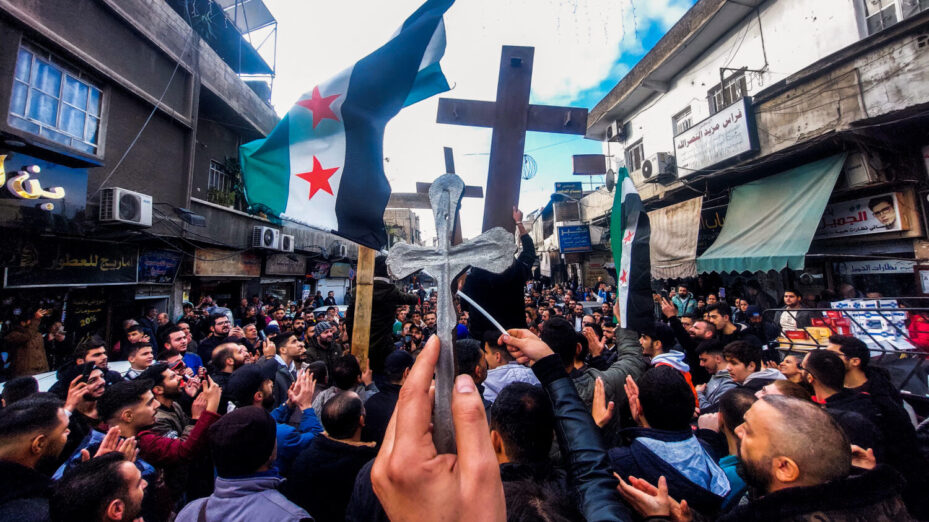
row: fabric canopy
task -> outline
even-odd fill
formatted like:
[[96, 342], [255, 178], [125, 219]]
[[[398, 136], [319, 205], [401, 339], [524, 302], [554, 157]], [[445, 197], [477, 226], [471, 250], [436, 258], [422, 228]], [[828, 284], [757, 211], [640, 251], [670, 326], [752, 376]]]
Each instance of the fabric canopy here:
[[785, 268], [800, 270], [804, 268], [805, 257], [846, 157], [843, 153], [795, 168], [779, 174], [736, 187], [732, 193], [725, 222], [718, 238], [697, 261], [697, 272], [752, 272], [773, 270], [778, 271]]
[[651, 224], [650, 252], [651, 262], [651, 274], [653, 279], [687, 278], [696, 276], [696, 252], [703, 197], [699, 197], [647, 213]]

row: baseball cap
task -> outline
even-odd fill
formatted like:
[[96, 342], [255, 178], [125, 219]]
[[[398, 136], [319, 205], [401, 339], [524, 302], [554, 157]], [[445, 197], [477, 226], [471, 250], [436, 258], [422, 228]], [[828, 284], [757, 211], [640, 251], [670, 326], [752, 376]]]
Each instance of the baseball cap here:
[[233, 372], [228, 381], [224, 390], [232, 402], [239, 407], [252, 406], [252, 398], [266, 380], [273, 380], [278, 368], [278, 363], [273, 360], [268, 361], [244, 365]]

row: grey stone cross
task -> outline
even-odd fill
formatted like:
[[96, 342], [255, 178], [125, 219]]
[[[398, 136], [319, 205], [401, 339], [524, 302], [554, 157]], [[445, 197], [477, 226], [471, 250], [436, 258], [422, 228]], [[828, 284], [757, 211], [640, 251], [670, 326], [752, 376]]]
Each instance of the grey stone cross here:
[[456, 174], [443, 174], [430, 186], [429, 193], [437, 230], [437, 247], [433, 249], [401, 243], [394, 246], [389, 253], [386, 263], [393, 278], [402, 279], [422, 269], [437, 280], [438, 293], [437, 306], [437, 334], [441, 348], [436, 370], [436, 384], [434, 418], [434, 442], [439, 453], [456, 453], [454, 429], [451, 416], [451, 394], [455, 373], [455, 358], [452, 340], [452, 331], [457, 323], [451, 287], [454, 280], [470, 266], [484, 269], [496, 273], [502, 272], [512, 264], [516, 248], [515, 242], [511, 233], [502, 228], [494, 228], [485, 232], [478, 237], [455, 246], [450, 245], [457, 211], [464, 188], [464, 182]]

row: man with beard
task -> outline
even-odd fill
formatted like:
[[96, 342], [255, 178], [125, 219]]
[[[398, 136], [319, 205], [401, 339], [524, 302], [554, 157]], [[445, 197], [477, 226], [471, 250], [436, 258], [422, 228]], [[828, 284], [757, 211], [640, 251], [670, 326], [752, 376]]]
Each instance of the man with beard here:
[[[743, 423], [734, 430], [740, 441], [739, 454], [746, 483], [757, 490], [759, 496], [748, 503], [736, 506], [718, 520], [832, 520], [886, 520], [903, 521], [912, 520], [899, 494], [902, 482], [899, 476], [887, 466], [879, 465], [859, 474], [851, 475], [853, 456], [849, 442], [841, 428], [828, 413], [814, 404], [791, 397], [769, 394], [754, 403], [745, 415]], [[653, 520], [664, 518], [678, 518], [685, 509], [668, 495], [664, 480], [658, 481], [658, 487], [635, 478], [631, 486], [621, 478], [619, 492], [640, 514]]]
[[0, 411], [0, 520], [35, 521], [45, 521], [49, 519], [49, 501], [51, 482], [48, 472], [54, 465], [68, 438], [68, 417], [59, 400], [43, 396], [21, 400]]
[[198, 354], [188, 352], [188, 338], [187, 334], [182, 328], [173, 325], [166, 328], [163, 333], [162, 340], [162, 350], [174, 350], [181, 354], [184, 361], [185, 366], [190, 369], [195, 375], [199, 370], [199, 368], [203, 365], [203, 361]]
[[291, 332], [285, 332], [278, 335], [273, 339], [277, 352], [273, 359], [263, 364], [275, 367], [273, 394], [274, 400], [274, 406], [279, 406], [286, 400], [288, 391], [297, 377], [299, 363], [302, 367], [302, 360], [306, 352], [305, 345]]
[[138, 468], [120, 452], [110, 452], [80, 464], [68, 471], [56, 485], [50, 503], [51, 519], [57, 522], [84, 522], [133, 521], [141, 515], [143, 498], [147, 484]]
[[302, 317], [297, 317], [293, 319], [292, 330], [295, 336], [302, 342], [306, 342], [306, 320]]
[[[311, 372], [303, 372], [298, 377], [293, 388], [287, 390], [286, 402], [275, 408], [273, 385], [276, 370], [272, 364], [261, 365], [251, 364], [235, 370], [227, 386], [230, 399], [237, 409], [255, 406], [269, 412], [276, 423], [277, 447], [275, 466], [282, 474], [286, 472], [290, 464], [299, 453], [308, 446], [311, 440], [324, 430], [312, 406], [312, 401], [315, 390], [315, 381]], [[302, 413], [299, 425], [295, 428], [287, 423], [297, 408]]]
[[198, 354], [203, 361], [207, 361], [211, 360], [213, 351], [216, 347], [225, 342], [245, 338], [244, 333], [240, 327], [232, 327], [231, 321], [223, 314], [215, 314], [210, 316], [209, 320], [210, 324], [210, 336], [200, 341], [198, 348]]
[[158, 405], [155, 414], [155, 422], [151, 429], [154, 433], [173, 438], [183, 438], [189, 435], [194, 423], [187, 414], [179, 401], [185, 393], [189, 394], [197, 392], [197, 386], [190, 384], [185, 386], [182, 378], [164, 363], [158, 363], [153, 365], [141, 375], [139, 379], [146, 379], [152, 382], [152, 393]]
[[306, 351], [306, 362], [322, 361], [326, 364], [327, 368], [332, 369], [335, 362], [342, 354], [342, 350], [340, 345], [335, 338], [339, 328], [332, 324], [326, 321], [320, 321], [315, 326], [315, 335], [311, 340], [307, 342]]
[[100, 416], [110, 428], [119, 427], [121, 437], [136, 437], [139, 449], [139, 456], [150, 464], [160, 468], [189, 462], [196, 456], [204, 452], [207, 445], [206, 433], [210, 426], [220, 418], [217, 412], [222, 389], [208, 379], [201, 394], [192, 406], [191, 417], [196, 421], [194, 427], [185, 439], [167, 437], [152, 431], [156, 421], [156, 413], [159, 406], [151, 390], [153, 381], [138, 379], [115, 384], [108, 389], [97, 403]]
[[67, 442], [61, 453], [63, 460], [73, 455], [85, 437], [102, 423], [97, 411], [97, 401], [105, 392], [107, 384], [104, 379], [102, 370], [96, 366], [91, 361], [78, 366], [73, 367], [62, 375], [70, 384], [68, 388], [64, 407], [69, 413], [69, 428], [70, 434]]
[[[693, 381], [696, 385], [706, 383], [710, 377], [706, 370], [699, 364], [698, 347], [703, 343], [715, 339], [717, 335], [715, 324], [701, 319], [694, 319], [688, 316], [679, 316], [677, 306], [662, 296], [660, 304], [662, 313], [665, 317], [677, 341], [683, 349], [686, 361], [691, 368]], [[684, 321], [690, 321], [693, 325], [687, 326]]]

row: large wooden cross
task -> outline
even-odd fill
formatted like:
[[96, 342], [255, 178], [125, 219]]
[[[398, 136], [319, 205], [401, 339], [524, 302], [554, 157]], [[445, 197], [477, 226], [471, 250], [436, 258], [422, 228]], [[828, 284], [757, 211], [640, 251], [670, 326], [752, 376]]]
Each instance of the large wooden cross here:
[[[391, 193], [387, 206], [389, 208], [428, 209], [432, 208], [429, 198], [430, 183], [416, 182], [416, 193]], [[455, 174], [453, 154], [453, 149], [449, 147], [444, 147], [446, 174]], [[460, 211], [456, 211], [454, 234], [452, 240], [452, 246], [462, 243], [462, 236], [460, 216]], [[479, 186], [465, 186], [462, 197], [477, 198], [483, 198], [483, 189]]]
[[499, 226], [513, 233], [515, 226], [512, 217], [512, 208], [518, 206], [525, 141], [525, 133], [529, 131], [584, 135], [586, 131], [588, 110], [584, 108], [548, 106], [529, 104], [529, 99], [534, 51], [534, 47], [502, 46], [496, 102], [443, 98], [439, 99], [437, 122], [442, 123], [493, 128], [482, 230], [486, 230]]

